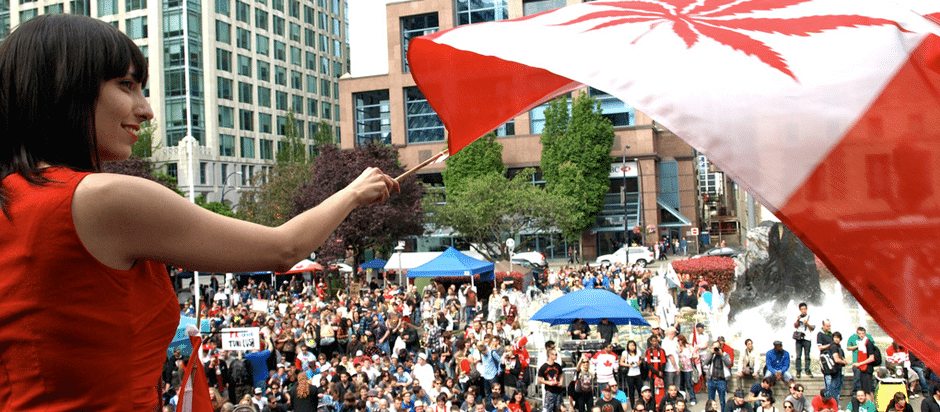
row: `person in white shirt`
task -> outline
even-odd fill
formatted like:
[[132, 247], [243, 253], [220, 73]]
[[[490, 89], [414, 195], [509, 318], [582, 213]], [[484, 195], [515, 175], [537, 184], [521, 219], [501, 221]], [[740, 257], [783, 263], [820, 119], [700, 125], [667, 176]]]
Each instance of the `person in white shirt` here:
[[662, 341], [661, 346], [666, 355], [666, 361], [664, 367], [664, 374], [663, 378], [665, 386], [674, 385], [677, 387], [679, 386], [679, 360], [678, 343], [676, 338], [677, 334], [676, 328], [670, 326], [665, 329], [666, 338]]
[[418, 362], [414, 367], [412, 373], [412, 377], [419, 380], [421, 387], [425, 389], [425, 392], [430, 393], [435, 379], [435, 374], [434, 369], [431, 365], [427, 363], [427, 354], [422, 352], [418, 356]]
[[598, 352], [591, 358], [590, 362], [591, 372], [595, 375], [598, 384], [605, 383], [616, 383], [615, 379], [616, 373], [619, 369], [619, 363], [616, 354], [614, 353], [612, 344], [608, 343], [603, 350]]

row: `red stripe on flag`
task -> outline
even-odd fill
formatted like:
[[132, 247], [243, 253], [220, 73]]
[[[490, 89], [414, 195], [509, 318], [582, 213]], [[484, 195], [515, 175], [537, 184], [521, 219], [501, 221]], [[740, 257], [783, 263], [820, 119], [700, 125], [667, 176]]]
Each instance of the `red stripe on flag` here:
[[[451, 155], [473, 141], [496, 128], [509, 119], [544, 102], [561, 93], [577, 88], [581, 84], [542, 69], [532, 67], [490, 56], [484, 56], [460, 50], [428, 40], [428, 37], [419, 37], [409, 42], [408, 61], [415, 81], [448, 130], [448, 146]], [[498, 102], [493, 101], [495, 95], [500, 97]], [[462, 76], [453, 76], [458, 71]], [[457, 95], [461, 98], [449, 98]]]
[[[940, 47], [940, 37], [928, 36], [868, 110], [780, 211], [780, 218], [809, 245], [879, 324], [900, 344], [908, 348], [935, 370], [940, 370], [940, 331], [937, 327], [937, 303], [940, 299], [940, 164], [940, 73], [925, 69], [931, 62], [926, 59]], [[891, 342], [876, 342], [882, 347]]]

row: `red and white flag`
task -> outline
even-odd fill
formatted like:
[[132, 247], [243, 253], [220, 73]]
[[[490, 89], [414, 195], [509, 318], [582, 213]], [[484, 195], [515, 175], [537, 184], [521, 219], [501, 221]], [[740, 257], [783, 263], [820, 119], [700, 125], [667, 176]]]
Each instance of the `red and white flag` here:
[[573, 88], [588, 85], [609, 93], [653, 118], [713, 161], [784, 221], [820, 257], [875, 319], [896, 339], [935, 368], [940, 369], [940, 330], [936, 326], [937, 303], [940, 299], [940, 142], [940, 4], [935, 0], [879, 1], [833, 0], [625, 0], [582, 3], [514, 20], [469, 25], [416, 38], [409, 44], [409, 66], [416, 83], [447, 128], [450, 154], [511, 118]]
[[[199, 350], [194, 350], [190, 357], [185, 373], [182, 379], [177, 402], [177, 412], [211, 412], [214, 410], [210, 399], [208, 383], [204, 368], [199, 358]], [[194, 348], [200, 348], [202, 340], [197, 331], [195, 335], [190, 335], [190, 340]], [[186, 333], [190, 333], [189, 327]], [[196, 331], [194, 326], [192, 331]]]

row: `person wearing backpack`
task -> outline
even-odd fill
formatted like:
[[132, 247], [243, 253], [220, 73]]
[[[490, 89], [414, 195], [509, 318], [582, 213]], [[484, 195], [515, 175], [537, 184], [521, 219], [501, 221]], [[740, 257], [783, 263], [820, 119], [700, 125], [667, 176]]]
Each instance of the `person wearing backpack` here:
[[585, 355], [580, 360], [577, 366], [577, 370], [575, 378], [569, 385], [569, 396], [573, 402], [574, 409], [579, 412], [590, 412], [594, 405], [594, 391], [593, 386], [594, 376], [591, 372], [589, 358]]
[[874, 385], [874, 381], [873, 376], [875, 368], [881, 364], [881, 357], [879, 349], [875, 345], [873, 339], [865, 339], [858, 344], [858, 361], [853, 364], [853, 367], [857, 367], [861, 374], [860, 381], [860, 390], [865, 392], [867, 399], [873, 401]]
[[250, 370], [250, 366], [244, 358], [237, 358], [232, 360], [229, 369], [231, 381], [235, 390], [229, 390], [230, 400], [239, 400], [246, 394], [250, 394], [253, 386], [253, 380]]
[[[852, 351], [852, 364], [858, 362], [859, 347], [859, 343], [865, 339], [872, 340], [873, 338], [869, 333], [868, 335], [864, 327], [858, 327], [856, 333], [849, 336], [846, 341], [846, 351]], [[861, 373], [859, 369], [853, 367], [853, 393], [859, 390], [860, 386]]]
[[842, 336], [840, 332], [837, 331], [832, 333], [832, 341], [825, 350], [825, 354], [832, 360], [832, 366], [828, 373], [824, 372], [824, 377], [825, 387], [830, 398], [835, 399], [838, 403], [840, 400], [840, 395], [844, 381], [844, 376], [843, 367], [849, 363], [845, 356], [841, 346]]

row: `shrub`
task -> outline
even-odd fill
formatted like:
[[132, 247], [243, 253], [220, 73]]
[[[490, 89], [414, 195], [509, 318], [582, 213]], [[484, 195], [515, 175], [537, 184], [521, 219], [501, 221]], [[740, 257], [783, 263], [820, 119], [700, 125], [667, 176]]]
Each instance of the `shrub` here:
[[705, 281], [710, 285], [716, 285], [722, 293], [728, 293], [735, 282], [735, 278], [734, 271], [736, 264], [732, 258], [716, 256], [710, 256], [691, 259], [674, 261], [673, 266], [677, 273], [682, 274], [688, 274], [696, 283], [701, 280]]

